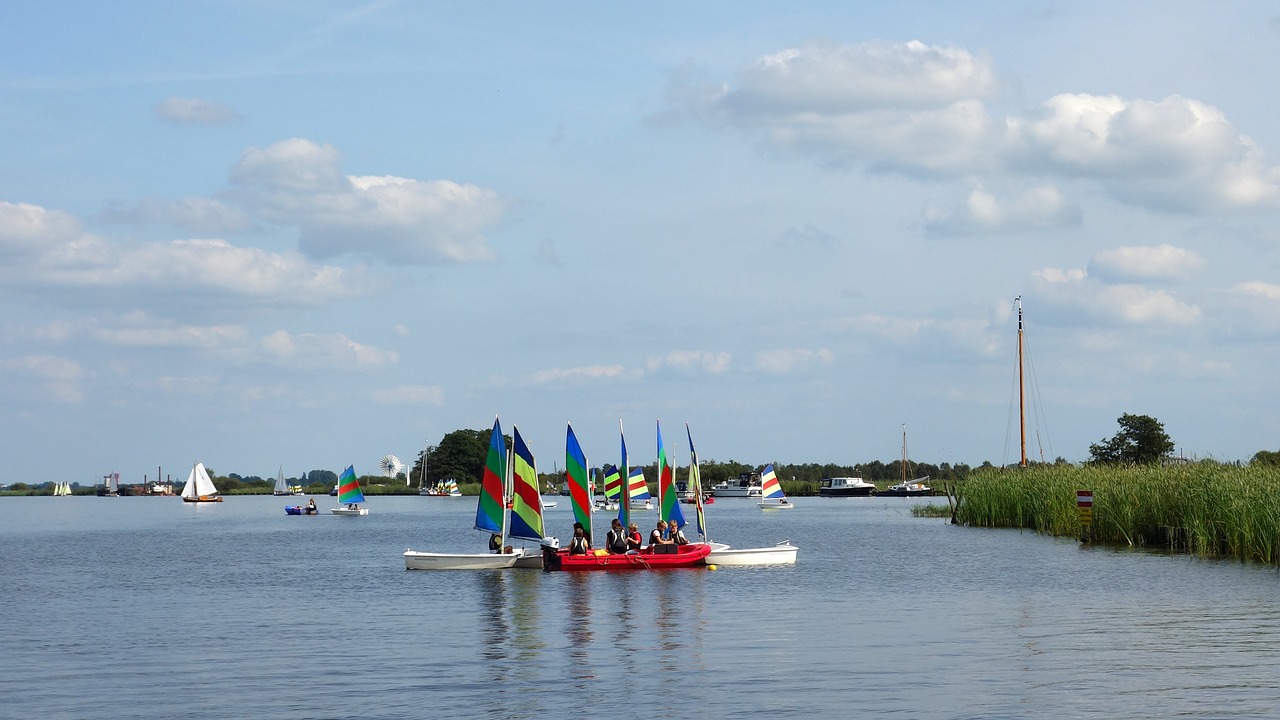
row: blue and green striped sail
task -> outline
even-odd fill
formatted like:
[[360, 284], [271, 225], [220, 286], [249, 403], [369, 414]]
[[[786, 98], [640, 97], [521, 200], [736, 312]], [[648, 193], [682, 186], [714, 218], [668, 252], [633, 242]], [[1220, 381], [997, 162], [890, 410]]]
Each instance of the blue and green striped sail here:
[[338, 485], [339, 487], [338, 502], [343, 503], [361, 503], [366, 501], [354, 472], [353, 466], [348, 466], [340, 476]]
[[474, 529], [496, 533], [503, 533], [504, 497], [504, 480], [506, 472], [506, 448], [499, 421], [495, 418], [482, 478]]

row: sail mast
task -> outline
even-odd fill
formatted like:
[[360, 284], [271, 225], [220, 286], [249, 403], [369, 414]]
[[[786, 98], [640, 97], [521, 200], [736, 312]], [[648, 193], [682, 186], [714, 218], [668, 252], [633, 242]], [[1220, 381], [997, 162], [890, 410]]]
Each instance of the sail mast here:
[[1018, 360], [1019, 425], [1020, 435], [1020, 467], [1027, 467], [1026, 443], [1024, 361], [1023, 337], [1024, 333], [1023, 324], [1023, 315], [1020, 295], [1015, 300], [1018, 313], [1018, 344], [1017, 348]]
[[902, 481], [904, 488], [907, 481], [907, 455], [906, 432], [905, 422], [902, 426], [903, 433], [902, 450], [903, 448], [902, 467]]

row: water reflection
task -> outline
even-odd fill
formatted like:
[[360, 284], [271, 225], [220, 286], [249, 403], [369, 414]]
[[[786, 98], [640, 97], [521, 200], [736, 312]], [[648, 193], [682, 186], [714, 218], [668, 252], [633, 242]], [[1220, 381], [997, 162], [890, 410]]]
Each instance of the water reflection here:
[[566, 582], [567, 634], [569, 644], [567, 673], [572, 686], [578, 691], [585, 692], [589, 690], [595, 677], [591, 660], [591, 648], [594, 642], [595, 635], [592, 625], [592, 608], [591, 587], [592, 573], [569, 572], [563, 574]]

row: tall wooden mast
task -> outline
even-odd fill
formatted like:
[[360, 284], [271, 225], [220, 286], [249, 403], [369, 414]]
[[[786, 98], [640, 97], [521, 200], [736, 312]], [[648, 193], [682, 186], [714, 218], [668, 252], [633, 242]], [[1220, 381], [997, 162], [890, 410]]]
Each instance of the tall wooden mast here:
[[1020, 295], [1015, 300], [1018, 316], [1018, 343], [1017, 347], [1018, 363], [1018, 386], [1019, 402], [1021, 467], [1027, 467], [1026, 443], [1024, 361], [1023, 336], [1023, 315]]

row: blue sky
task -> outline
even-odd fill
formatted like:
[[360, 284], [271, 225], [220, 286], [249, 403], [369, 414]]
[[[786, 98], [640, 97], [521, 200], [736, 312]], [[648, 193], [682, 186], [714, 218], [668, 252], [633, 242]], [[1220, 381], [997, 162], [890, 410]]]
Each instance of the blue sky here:
[[1082, 460], [1126, 412], [1156, 416], [1185, 455], [1233, 460], [1280, 447], [1280, 406], [1273, 378], [1280, 335], [1280, 136], [1273, 88], [1280, 63], [1280, 12], [1267, 3], [639, 3], [9, 3], [0, 6], [0, 389], [5, 478], [95, 481], [112, 470], [135, 482], [158, 467], [181, 477], [195, 459], [220, 471], [267, 476], [322, 468], [373, 473], [384, 453], [408, 459], [452, 429], [518, 425], [544, 472], [563, 467], [565, 422], [572, 422], [592, 464], [617, 461], [617, 420], [624, 420], [633, 457], [654, 453], [654, 420], [682, 464], [687, 421], [703, 458], [748, 462], [855, 462], [896, 457], [905, 423], [915, 461], [978, 463], [1016, 460], [1014, 297], [1023, 297], [1038, 416], [1031, 455]]

